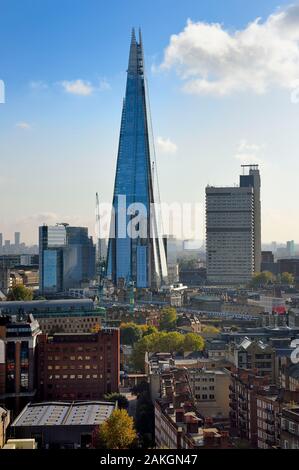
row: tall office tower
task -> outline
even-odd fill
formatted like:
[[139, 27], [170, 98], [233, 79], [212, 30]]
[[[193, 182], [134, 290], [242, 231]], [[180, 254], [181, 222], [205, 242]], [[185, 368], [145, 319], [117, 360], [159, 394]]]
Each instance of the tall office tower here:
[[66, 245], [66, 225], [49, 226], [45, 225], [40, 227], [39, 228], [39, 289], [41, 293], [46, 294], [56, 293], [63, 290], [63, 249]]
[[294, 257], [295, 255], [295, 244], [294, 240], [290, 240], [292, 241], [287, 241], [286, 247], [287, 251], [287, 256], [290, 257]]
[[[242, 165], [243, 175], [240, 175], [240, 187], [252, 187], [254, 194], [254, 272], [260, 272], [261, 268], [261, 206], [260, 193], [261, 183], [259, 170], [258, 165]], [[248, 174], [245, 174], [247, 168], [248, 170]]]
[[96, 248], [91, 237], [89, 237], [87, 228], [83, 227], [74, 227], [66, 226], [66, 246], [63, 250], [63, 285], [64, 289], [73, 288], [80, 288], [88, 285], [90, 281], [95, 277], [96, 271]]
[[[152, 171], [155, 159], [146, 79], [144, 69], [143, 47], [140, 32], [138, 43], [133, 29], [130, 49], [125, 99], [123, 105], [115, 182], [113, 200], [113, 211], [111, 221], [107, 265], [107, 277], [111, 279], [116, 286], [120, 282], [127, 284], [133, 283], [138, 288], [156, 288], [167, 281], [167, 268], [165, 251], [160, 222], [157, 211], [152, 209], [155, 199], [154, 194], [155, 190], [153, 182]], [[140, 205], [133, 208], [128, 208], [133, 203]], [[140, 216], [138, 222], [136, 215]]]
[[[206, 187], [206, 234], [207, 256], [207, 279], [210, 284], [240, 284], [247, 283], [255, 272], [259, 272], [261, 263], [261, 240], [260, 193], [260, 177], [257, 165], [250, 165], [249, 174], [240, 176], [240, 187]], [[247, 166], [243, 166], [244, 171]]]
[[20, 243], [20, 240], [21, 236], [20, 232], [15, 232], [14, 236], [15, 242], [14, 241], [15, 247], [19, 247]]
[[0, 254], [2, 252], [3, 244], [3, 235], [4, 234], [0, 233]]

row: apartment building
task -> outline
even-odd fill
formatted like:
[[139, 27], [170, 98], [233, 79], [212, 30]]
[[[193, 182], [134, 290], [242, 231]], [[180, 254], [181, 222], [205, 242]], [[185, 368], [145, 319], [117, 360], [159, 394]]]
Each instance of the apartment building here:
[[261, 341], [252, 340], [246, 337], [238, 344], [233, 342], [229, 344], [227, 359], [231, 361], [237, 369], [243, 369], [255, 371], [255, 375], [268, 376], [274, 384], [276, 375], [275, 364], [275, 349], [270, 345]]
[[211, 417], [215, 419], [228, 419], [230, 410], [229, 401], [230, 372], [225, 369], [208, 370], [208, 369], [203, 368], [201, 369], [192, 369], [188, 370], [188, 373], [190, 384], [197, 408], [204, 417]]

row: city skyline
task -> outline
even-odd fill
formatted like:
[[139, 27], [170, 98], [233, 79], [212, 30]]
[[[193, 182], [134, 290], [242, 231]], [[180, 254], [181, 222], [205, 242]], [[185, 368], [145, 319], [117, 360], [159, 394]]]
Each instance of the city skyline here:
[[[54, 20], [55, 2], [44, 1], [42, 16], [37, 2], [27, 0], [16, 9], [13, 2], [3, 2], [2, 11], [6, 22], [0, 34], [2, 64], [1, 74], [6, 90], [6, 103], [0, 105], [0, 159], [1, 165], [0, 198], [11, 203], [2, 205], [0, 211], [1, 231], [10, 239], [15, 231], [21, 231], [23, 240], [28, 244], [37, 243], [38, 226], [43, 223], [54, 224], [62, 220], [72, 225], [87, 226], [94, 236], [94, 196], [98, 191], [102, 201], [111, 201], [119, 127], [119, 103], [122, 98], [126, 64], [126, 46], [132, 26], [142, 27], [147, 54], [145, 58], [150, 90], [162, 201], [202, 203], [204, 219], [204, 189], [207, 184], [221, 186], [232, 185], [230, 174], [237, 174], [240, 163], [256, 163], [260, 165], [262, 181], [262, 242], [269, 243], [274, 239], [281, 241], [295, 238], [298, 225], [296, 221], [297, 125], [299, 108], [295, 98], [297, 70], [298, 40], [296, 31], [298, 6], [290, 7], [290, 2], [252, 2], [239, 12], [236, 1], [231, 0], [226, 8], [216, 0], [200, 7], [191, 2], [178, 3], [169, 16], [169, 1], [159, 7], [159, 20], [147, 5], [136, 13], [136, 1], [128, 1], [126, 21], [123, 21], [123, 7], [108, 6], [103, 19], [97, 2], [89, 1], [85, 9], [81, 1], [74, 4], [66, 0], [60, 5], [61, 23]], [[238, 79], [232, 83], [229, 79], [227, 69], [208, 65], [213, 56], [216, 62], [223, 53], [228, 68], [234, 61], [236, 48], [244, 52], [250, 45], [256, 61], [260, 57], [261, 69], [253, 62], [252, 67], [239, 61], [234, 72]], [[268, 59], [254, 42], [254, 34], [267, 39]], [[279, 73], [276, 66], [284, 61], [282, 48], [293, 52]], [[31, 29], [28, 21], [30, 4], [36, 7]], [[62, 26], [68, 13], [71, 20], [67, 34]], [[193, 69], [188, 61], [188, 54], [195, 54], [196, 62]], [[74, 43], [77, 48], [75, 59], [71, 60]], [[196, 238], [203, 239], [204, 226]], [[43, 32], [44, 42], [35, 40]], [[19, 40], [24, 34], [27, 38], [27, 44]], [[278, 55], [271, 55], [275, 44]], [[29, 181], [24, 193], [22, 183]], [[172, 178], [167, 175], [171, 164]]]

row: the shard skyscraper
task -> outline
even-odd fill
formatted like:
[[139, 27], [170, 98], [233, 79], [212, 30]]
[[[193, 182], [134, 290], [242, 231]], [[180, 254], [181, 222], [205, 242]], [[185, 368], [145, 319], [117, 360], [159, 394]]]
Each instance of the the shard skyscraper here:
[[155, 191], [153, 183], [153, 168], [155, 168], [155, 154], [152, 135], [150, 113], [144, 67], [143, 47], [140, 31], [138, 42], [133, 29], [131, 40], [125, 98], [123, 104], [117, 162], [113, 200], [113, 208], [111, 220], [107, 262], [107, 276], [116, 286], [121, 282], [128, 286], [133, 284], [136, 288], [158, 288], [167, 282], [167, 273], [166, 252], [161, 232], [161, 223], [158, 219], [159, 213], [154, 206], [154, 197]]

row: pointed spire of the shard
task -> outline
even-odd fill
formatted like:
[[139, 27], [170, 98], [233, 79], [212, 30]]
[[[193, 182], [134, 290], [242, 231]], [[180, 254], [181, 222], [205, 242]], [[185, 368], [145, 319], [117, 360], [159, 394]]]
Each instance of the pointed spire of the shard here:
[[135, 30], [133, 27], [132, 30], [131, 41], [129, 58], [128, 73], [131, 74], [137, 74], [138, 70], [138, 56], [137, 43], [135, 34]]
[[[165, 249], [156, 218], [156, 214], [151, 212], [154, 202], [153, 186], [151, 170], [152, 152], [150, 129], [151, 129], [149, 104], [145, 82], [143, 50], [141, 32], [140, 31], [137, 39], [133, 28], [131, 39], [126, 91], [122, 114], [116, 173], [113, 197], [113, 210], [111, 220], [112, 229], [109, 240], [107, 264], [107, 276], [116, 285], [123, 282], [128, 286], [131, 282], [138, 288], [156, 288], [167, 281], [167, 271]], [[144, 209], [143, 216], [143, 226], [146, 227], [145, 233], [141, 230], [137, 237], [133, 236], [129, 230], [132, 226], [130, 211], [131, 204], [141, 204]], [[139, 231], [141, 223], [137, 223]]]

